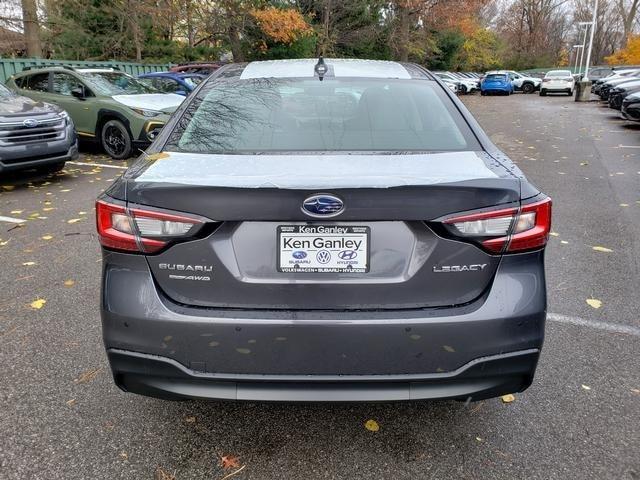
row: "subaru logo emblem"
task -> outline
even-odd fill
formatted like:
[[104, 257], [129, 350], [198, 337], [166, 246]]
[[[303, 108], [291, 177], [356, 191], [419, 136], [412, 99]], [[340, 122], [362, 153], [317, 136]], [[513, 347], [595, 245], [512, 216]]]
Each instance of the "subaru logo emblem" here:
[[38, 126], [39, 122], [35, 119], [27, 118], [29, 119], [26, 119], [22, 122], [24, 126], [28, 128], [32, 128]]
[[303, 251], [294, 251], [292, 254], [293, 258], [301, 260], [307, 257], [307, 253]]
[[340, 214], [344, 209], [344, 203], [336, 196], [329, 194], [319, 194], [308, 197], [304, 201], [302, 207], [303, 212], [311, 217], [324, 218], [336, 216]]
[[321, 250], [316, 254], [316, 258], [319, 264], [326, 264], [330, 262], [331, 259], [331, 255], [329, 251], [325, 250]]
[[340, 259], [345, 260], [352, 260], [356, 258], [357, 256], [357, 252], [352, 250], [344, 250], [346, 251], [341, 251], [338, 255]]

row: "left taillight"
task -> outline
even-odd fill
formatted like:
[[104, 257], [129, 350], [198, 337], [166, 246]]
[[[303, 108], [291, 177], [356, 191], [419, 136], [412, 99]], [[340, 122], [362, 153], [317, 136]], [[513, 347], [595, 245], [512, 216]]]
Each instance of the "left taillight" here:
[[450, 236], [474, 243], [490, 253], [494, 254], [505, 253], [516, 253], [543, 247], [547, 243], [551, 225], [551, 199], [545, 198], [544, 200], [512, 208], [445, 218], [442, 222]]
[[96, 201], [96, 215], [98, 235], [101, 245], [107, 248], [130, 252], [149, 253], [157, 253], [171, 243], [188, 240], [198, 233], [205, 224], [202, 219], [175, 214], [140, 208], [130, 208], [101, 199]]

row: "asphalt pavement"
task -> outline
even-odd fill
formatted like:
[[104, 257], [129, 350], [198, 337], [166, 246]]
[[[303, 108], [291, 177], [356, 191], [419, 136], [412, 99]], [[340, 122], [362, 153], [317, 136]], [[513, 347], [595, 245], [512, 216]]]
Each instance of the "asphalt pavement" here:
[[[621, 121], [613, 111], [594, 103], [578, 105], [569, 98], [518, 94], [510, 97], [467, 96], [463, 99], [492, 138], [554, 202], [553, 232], [547, 251], [549, 310], [546, 341], [534, 384], [510, 403], [495, 399], [470, 404], [448, 401], [392, 404], [318, 405], [162, 401], [120, 392], [112, 382], [103, 349], [99, 313], [100, 252], [95, 233], [93, 199], [121, 173], [125, 164], [89, 151], [57, 176], [14, 175], [0, 180], [0, 479], [220, 479], [232, 473], [234, 479], [517, 479], [640, 479], [640, 128]], [[378, 432], [364, 427], [368, 420], [376, 421]], [[27, 219], [22, 226], [7, 219]]]

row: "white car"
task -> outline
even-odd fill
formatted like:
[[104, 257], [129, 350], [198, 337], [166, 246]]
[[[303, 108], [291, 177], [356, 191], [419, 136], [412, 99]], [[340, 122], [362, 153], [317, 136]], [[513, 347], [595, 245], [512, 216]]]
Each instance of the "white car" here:
[[565, 93], [572, 96], [575, 88], [575, 79], [571, 71], [567, 70], [553, 70], [548, 72], [543, 79], [540, 91], [540, 96], [544, 96], [548, 93]]
[[492, 74], [508, 74], [515, 91], [521, 91], [527, 94], [532, 93], [539, 90], [542, 82], [543, 81], [539, 78], [532, 77], [522, 73], [511, 70], [499, 70], [487, 72], [487, 75]]
[[459, 85], [459, 93], [470, 93], [479, 89], [479, 81], [463, 77], [450, 72], [432, 72], [436, 75], [442, 80], [446, 82], [454, 83]]

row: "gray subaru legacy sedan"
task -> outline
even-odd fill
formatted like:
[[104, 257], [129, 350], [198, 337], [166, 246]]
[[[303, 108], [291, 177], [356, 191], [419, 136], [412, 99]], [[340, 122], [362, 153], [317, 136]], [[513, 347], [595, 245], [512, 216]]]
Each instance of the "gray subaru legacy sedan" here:
[[488, 138], [463, 105], [438, 78], [420, 66], [403, 63], [323, 58], [225, 65], [204, 81], [175, 113], [149, 149], [97, 200], [97, 226], [103, 250], [102, 313], [104, 341], [115, 382], [124, 391], [169, 399], [196, 398], [266, 401], [388, 401], [446, 398], [477, 400], [524, 390], [531, 384], [543, 342], [546, 307], [544, 256], [551, 220], [551, 203]]

